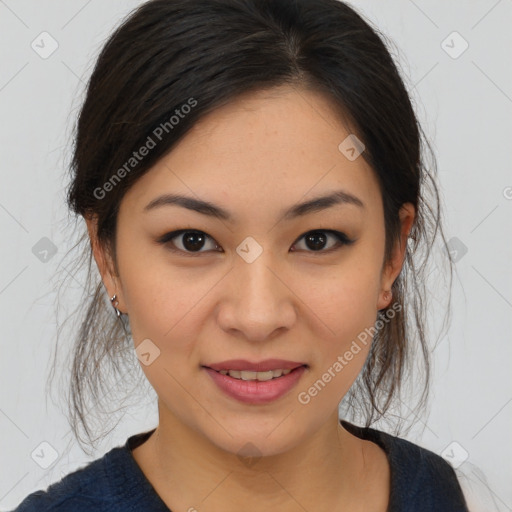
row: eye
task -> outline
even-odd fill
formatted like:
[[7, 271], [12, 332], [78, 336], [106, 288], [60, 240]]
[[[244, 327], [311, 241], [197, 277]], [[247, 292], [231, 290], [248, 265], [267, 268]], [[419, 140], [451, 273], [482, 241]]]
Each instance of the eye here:
[[[219, 245], [214, 240], [214, 239], [202, 231], [189, 229], [184, 229], [168, 233], [161, 237], [158, 242], [169, 247], [174, 252], [184, 253], [193, 256], [200, 253], [215, 250], [219, 252], [223, 252]], [[309, 231], [300, 236], [297, 240], [303, 239], [306, 246], [306, 252], [328, 253], [355, 242], [355, 240], [348, 238], [344, 233], [334, 230], [316, 230]], [[295, 247], [299, 242], [295, 242], [291, 249], [292, 253], [296, 251]], [[329, 248], [327, 242], [330, 238], [334, 241]], [[207, 245], [207, 240], [211, 241], [211, 245], [209, 249]], [[202, 251], [205, 247], [206, 243], [206, 250]]]
[[[327, 253], [339, 249], [341, 246], [353, 244], [355, 240], [349, 239], [344, 233], [334, 230], [313, 230], [315, 231], [310, 231], [302, 235], [298, 240], [304, 239], [307, 248], [312, 250], [306, 252], [319, 252]], [[325, 249], [326, 244], [329, 237], [334, 240], [334, 244]], [[292, 251], [295, 251], [295, 243], [292, 247]]]
[[[206, 240], [214, 240], [208, 235], [202, 231], [194, 230], [186, 230], [184, 229], [168, 233], [158, 240], [161, 244], [169, 244], [171, 250], [177, 252], [182, 252], [192, 255], [195, 253], [204, 252], [208, 251], [200, 251], [204, 246]], [[213, 250], [219, 247], [214, 241], [213, 246]], [[176, 238], [177, 242], [172, 241]]]

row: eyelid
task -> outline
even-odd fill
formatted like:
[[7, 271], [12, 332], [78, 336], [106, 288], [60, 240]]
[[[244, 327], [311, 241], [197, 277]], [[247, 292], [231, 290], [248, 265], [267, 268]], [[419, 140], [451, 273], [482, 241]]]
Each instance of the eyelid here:
[[[176, 247], [172, 246], [172, 240], [176, 238], [185, 233], [197, 233], [205, 235], [205, 237], [213, 241], [219, 247], [219, 245], [213, 237], [209, 235], [205, 232], [197, 229], [191, 228], [185, 228], [166, 233], [157, 239], [157, 242], [163, 245], [171, 245], [169, 249], [173, 252], [181, 254], [188, 256], [199, 256], [199, 255], [211, 252], [212, 251], [199, 251], [195, 252], [191, 251], [184, 251]], [[217, 252], [223, 252], [222, 250]]]
[[353, 244], [356, 240], [350, 238], [343, 232], [337, 230], [324, 228], [317, 228], [315, 229], [309, 230], [300, 235], [293, 244], [294, 246], [302, 239], [307, 235], [317, 233], [326, 233], [336, 238], [337, 242], [334, 246], [328, 249], [316, 251], [309, 250], [303, 251], [315, 255], [329, 254], [346, 246]]
[[[308, 250], [301, 250], [304, 252], [316, 255], [328, 254], [341, 248], [352, 244], [357, 240], [350, 238], [343, 232], [337, 230], [324, 228], [317, 228], [306, 231], [297, 237], [292, 246], [294, 246], [307, 235], [315, 233], [325, 233], [329, 234], [337, 239], [337, 244], [329, 249], [316, 251]], [[220, 246], [217, 241], [210, 235], [204, 231], [193, 228], [185, 228], [169, 232], [158, 238], [157, 242], [163, 245], [171, 244], [170, 250], [173, 252], [188, 256], [198, 256], [201, 254], [210, 253], [212, 250], [204, 251], [184, 251], [178, 248], [172, 246], [172, 240], [185, 233], [198, 233], [204, 235], [215, 243], [218, 248]], [[221, 251], [215, 251], [218, 252], [224, 252], [221, 247]], [[297, 252], [295, 249], [291, 252]]]

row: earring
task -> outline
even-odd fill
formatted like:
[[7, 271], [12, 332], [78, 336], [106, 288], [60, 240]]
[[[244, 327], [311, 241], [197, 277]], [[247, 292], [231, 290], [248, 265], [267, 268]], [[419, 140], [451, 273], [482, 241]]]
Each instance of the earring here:
[[119, 301], [117, 300], [117, 296], [115, 293], [110, 299], [110, 300], [118, 318], [120, 318], [122, 313], [117, 308]]
[[384, 299], [387, 300], [392, 298], [392, 291], [390, 290], [384, 292]]

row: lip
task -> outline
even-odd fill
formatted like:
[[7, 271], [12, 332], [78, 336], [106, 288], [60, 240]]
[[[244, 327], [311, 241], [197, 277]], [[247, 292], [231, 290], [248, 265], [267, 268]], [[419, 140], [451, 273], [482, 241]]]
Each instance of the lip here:
[[235, 359], [214, 363], [202, 366], [218, 371], [223, 370], [256, 371], [257, 372], [263, 372], [271, 370], [284, 369], [294, 369], [303, 366], [307, 366], [306, 363], [277, 359], [267, 359], [259, 362], [255, 362], [239, 359]]
[[[210, 367], [202, 366], [221, 391], [222, 391], [228, 396], [246, 404], [265, 404], [277, 400], [287, 393], [296, 385], [307, 368], [306, 365], [297, 366], [289, 373], [280, 377], [266, 381], [246, 381], [234, 378], [220, 373]], [[274, 366], [274, 369], [288, 369], [282, 367]], [[268, 366], [269, 362], [262, 362]], [[228, 369], [239, 369], [231, 367]]]

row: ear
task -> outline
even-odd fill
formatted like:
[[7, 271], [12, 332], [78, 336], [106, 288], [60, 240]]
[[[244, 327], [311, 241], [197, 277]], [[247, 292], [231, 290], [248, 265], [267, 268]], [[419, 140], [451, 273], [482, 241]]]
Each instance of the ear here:
[[415, 218], [416, 212], [413, 203], [404, 203], [399, 210], [399, 217], [401, 225], [401, 235], [394, 245], [391, 259], [384, 268], [381, 278], [381, 289], [377, 304], [377, 310], [383, 309], [389, 306], [394, 298], [385, 292], [390, 291], [393, 284], [400, 273], [404, 261], [407, 244], [407, 240]]
[[115, 293], [119, 302], [117, 306], [119, 310], [124, 309], [123, 300], [122, 300], [120, 283], [114, 269], [114, 265], [110, 255], [104, 246], [99, 243], [97, 236], [97, 218], [93, 216], [85, 218], [94, 258], [98, 267], [102, 280], [108, 294], [109, 300]]

